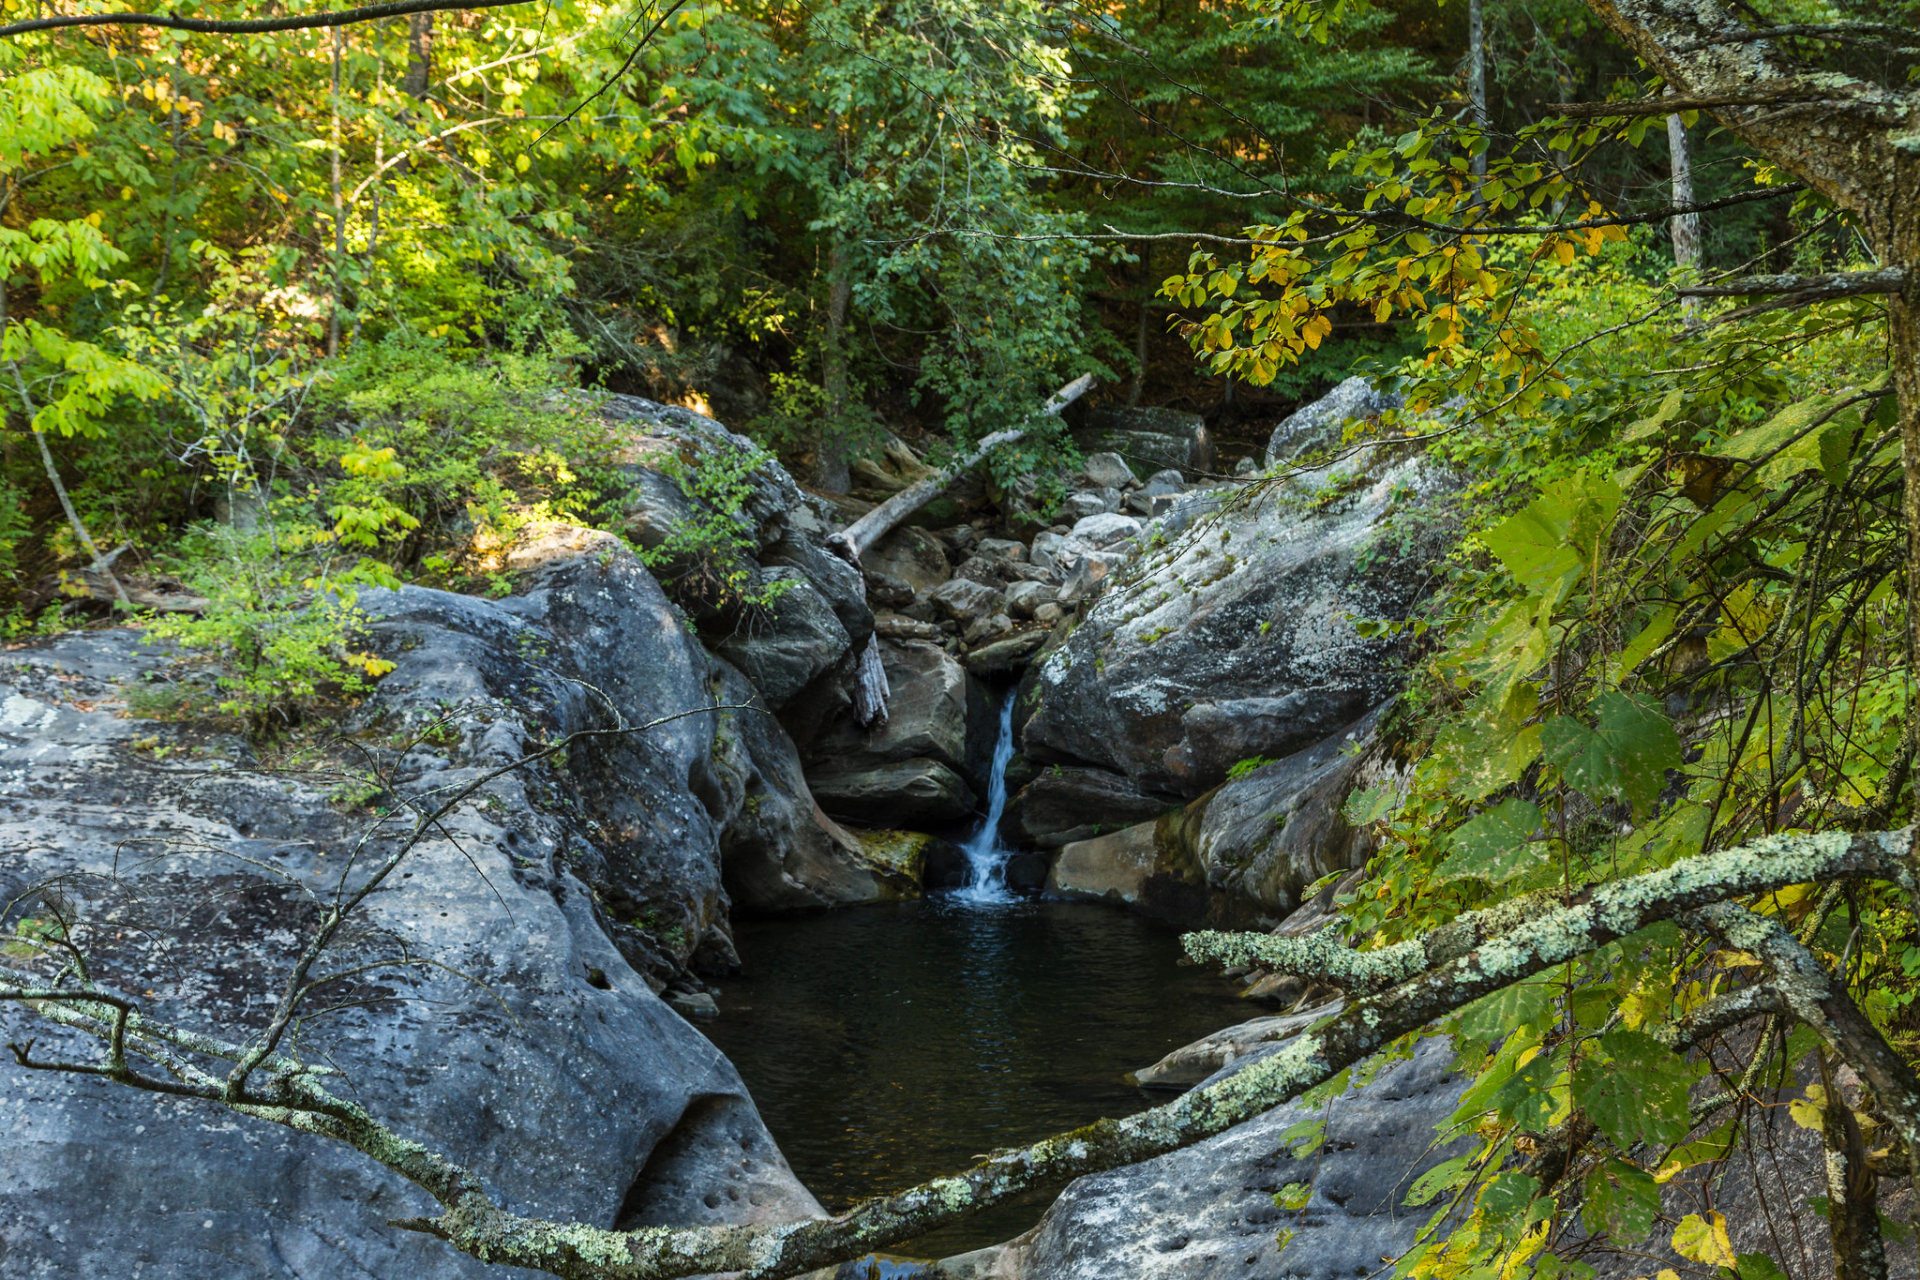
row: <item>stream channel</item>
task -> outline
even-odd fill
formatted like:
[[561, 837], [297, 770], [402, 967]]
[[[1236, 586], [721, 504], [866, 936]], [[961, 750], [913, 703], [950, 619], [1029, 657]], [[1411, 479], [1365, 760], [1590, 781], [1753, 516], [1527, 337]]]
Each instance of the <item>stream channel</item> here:
[[[1003, 773], [1011, 748], [1010, 707], [1003, 711], [986, 818], [965, 848], [974, 871], [968, 886], [916, 902], [848, 909], [808, 917], [736, 922], [743, 974], [722, 984], [721, 1015], [701, 1028], [734, 1061], [793, 1169], [830, 1211], [964, 1167], [980, 1154], [1153, 1105], [1170, 1097], [1136, 1088], [1124, 1076], [1198, 1037], [1257, 1014], [1210, 970], [1180, 965], [1176, 934], [1114, 907], [1016, 895], [998, 878], [1009, 853], [994, 838], [1005, 797]], [[1006, 1240], [1034, 1225], [1051, 1196], [1006, 1205], [894, 1248], [901, 1255], [938, 1258]]]

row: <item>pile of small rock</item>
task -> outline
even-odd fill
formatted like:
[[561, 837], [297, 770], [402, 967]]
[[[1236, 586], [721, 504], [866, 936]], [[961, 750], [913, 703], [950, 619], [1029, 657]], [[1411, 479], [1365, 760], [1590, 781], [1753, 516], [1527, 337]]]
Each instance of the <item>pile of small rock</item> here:
[[971, 523], [933, 530], [910, 526], [895, 531], [868, 556], [865, 567], [869, 600], [876, 609], [876, 630], [883, 638], [933, 640], [976, 670], [1003, 669], [1023, 662], [1043, 645], [1048, 634], [1076, 607], [1096, 595], [1111, 573], [1138, 553], [1146, 520], [1165, 512], [1189, 488], [1180, 471], [1168, 467], [1141, 481], [1118, 453], [1099, 452], [1088, 455], [1076, 480], [1081, 484], [1056, 505], [1064, 520], [1023, 540], [985, 535]]

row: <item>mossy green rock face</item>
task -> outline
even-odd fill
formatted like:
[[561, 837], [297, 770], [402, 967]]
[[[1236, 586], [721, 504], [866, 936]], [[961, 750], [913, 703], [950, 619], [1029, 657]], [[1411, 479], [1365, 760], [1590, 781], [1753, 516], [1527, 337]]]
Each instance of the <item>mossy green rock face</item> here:
[[936, 838], [921, 832], [898, 830], [850, 830], [849, 834], [856, 840], [879, 887], [882, 901], [908, 900], [920, 897], [929, 848]]

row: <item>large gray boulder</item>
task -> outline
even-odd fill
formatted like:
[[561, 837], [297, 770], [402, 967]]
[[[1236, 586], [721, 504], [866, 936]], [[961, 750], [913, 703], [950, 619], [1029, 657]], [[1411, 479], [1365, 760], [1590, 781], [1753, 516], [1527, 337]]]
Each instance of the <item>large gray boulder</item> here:
[[918, 895], [918, 877], [903, 874], [889, 861], [872, 857], [866, 844], [824, 815], [807, 785], [796, 746], [744, 676], [716, 660], [719, 702], [748, 709], [721, 712], [714, 738], [713, 775], [721, 782], [719, 848], [724, 885], [736, 911], [771, 913], [809, 910]]
[[1182, 804], [1176, 795], [1144, 793], [1124, 776], [1108, 770], [1056, 764], [1040, 769], [1009, 804], [1000, 827], [1003, 839], [1013, 847], [1055, 848], [1138, 823], [1148, 822]]
[[[1306, 749], [1233, 779], [1182, 808], [1122, 829], [1064, 842], [1051, 867], [1047, 888], [1058, 896], [1112, 902], [1186, 927], [1207, 924], [1274, 926], [1298, 911], [1310, 886], [1339, 873], [1364, 866], [1375, 845], [1369, 835], [1352, 827], [1343, 813], [1346, 800], [1357, 787], [1385, 776], [1375, 738], [1378, 712]], [[1014, 811], [1023, 811], [1048, 775], [1044, 772], [1024, 790]], [[1079, 812], [1071, 797], [1060, 797], [1053, 807]]]
[[1152, 525], [1124, 590], [1102, 593], [1079, 628], [1038, 666], [1028, 692], [1035, 711], [1024, 727], [1024, 749], [1037, 761], [1089, 765], [1123, 774], [1144, 790], [1197, 796], [1221, 782], [1240, 759], [1276, 758], [1301, 750], [1366, 713], [1396, 689], [1388, 639], [1359, 635], [1355, 619], [1403, 618], [1425, 589], [1431, 548], [1421, 539], [1387, 541], [1378, 537], [1392, 508], [1438, 485], [1421, 461], [1374, 452], [1360, 465], [1298, 477], [1271, 490], [1183, 495], [1174, 513]]
[[[529, 526], [506, 555], [517, 593], [497, 602], [416, 587], [361, 593], [372, 649], [398, 663], [356, 714], [356, 725], [391, 736], [431, 716], [450, 714], [488, 725], [483, 738], [467, 749], [504, 763], [528, 736], [648, 722], [714, 705], [710, 659], [643, 565], [613, 536], [564, 524]], [[568, 867], [591, 887], [612, 935], [635, 966], [663, 982], [695, 959], [726, 965], [733, 957], [718, 855], [718, 786], [712, 771], [713, 714], [686, 716], [648, 731], [613, 737], [530, 774], [528, 786], [551, 811], [582, 813], [587, 838], [565, 841]], [[458, 752], [443, 758], [421, 756], [423, 769], [461, 758]]]
[[863, 555], [861, 564], [869, 571], [886, 574], [904, 581], [917, 592], [925, 592], [948, 580], [953, 573], [944, 548], [932, 534], [911, 525], [900, 525], [890, 532]]
[[763, 572], [763, 580], [782, 584], [779, 594], [771, 603], [755, 611], [714, 643], [714, 650], [746, 674], [772, 709], [779, 711], [823, 675], [835, 670], [851, 649], [851, 637], [830, 604], [801, 572], [783, 565]]
[[1314, 454], [1324, 454], [1340, 446], [1345, 427], [1353, 421], [1378, 418], [1382, 413], [1402, 407], [1403, 397], [1396, 391], [1378, 386], [1369, 378], [1354, 376], [1342, 381], [1322, 398], [1303, 407], [1278, 424], [1270, 437], [1265, 457], [1266, 465], [1271, 468]]
[[[324, 993], [332, 1011], [301, 1029], [299, 1053], [339, 1068], [342, 1088], [401, 1132], [470, 1167], [513, 1210], [604, 1225], [784, 1220], [820, 1211], [788, 1169], [729, 1063], [661, 1000], [630, 962], [691, 954], [676, 926], [716, 930], [717, 868], [702, 876], [674, 847], [711, 848], [713, 819], [687, 787], [707, 770], [708, 717], [695, 717], [612, 746], [579, 744], [566, 759], [500, 775], [456, 808], [366, 908], [328, 967], [375, 964]], [[0, 703], [0, 903], [58, 876], [63, 902], [97, 925], [83, 930], [101, 980], [139, 997], [154, 1015], [238, 1034], [258, 1025], [295, 952], [381, 803], [350, 783], [366, 757], [338, 742], [317, 768], [263, 767], [244, 740], [198, 727], [128, 717], [125, 688], [154, 674], [164, 656], [122, 630], [62, 637], [10, 653]], [[372, 1276], [448, 1280], [503, 1274], [385, 1221], [432, 1211], [429, 1198], [347, 1147], [188, 1101], [155, 1097], [101, 1081], [23, 1071], [0, 1062], [0, 1273], [25, 1280], [137, 1274], [149, 1280], [267, 1280]], [[503, 605], [414, 589], [367, 599], [384, 614], [372, 642], [399, 664], [355, 721], [355, 740], [393, 771], [398, 793], [441, 798], [560, 732], [619, 713], [638, 722], [698, 690], [705, 666], [651, 595], [624, 611], [616, 605], [637, 566], [587, 558], [534, 570], [530, 593]], [[67, 1057], [80, 1047], [18, 1005], [0, 1006], [0, 1039], [37, 1039], [36, 1054]], [[626, 926], [651, 937], [638, 951], [609, 937], [610, 921], [644, 901], [660, 917]], [[638, 795], [624, 815], [606, 807], [616, 783]], [[0, 926], [47, 908], [31, 893]], [[648, 661], [590, 664], [649, 644]], [[392, 848], [392, 834], [375, 834], [359, 864]], [[570, 681], [566, 667], [598, 676], [594, 691]]]
[[829, 814], [861, 826], [892, 827], [958, 822], [972, 814], [984, 789], [995, 729], [985, 688], [939, 646], [923, 640], [881, 640], [879, 651], [891, 691], [887, 725], [877, 730], [862, 729], [847, 712], [834, 717], [804, 748], [809, 786]]
[[[1422, 1041], [1411, 1058], [1387, 1064], [1369, 1084], [1343, 1094], [1323, 1108], [1286, 1104], [1193, 1147], [1070, 1183], [1033, 1231], [1005, 1246], [942, 1262], [933, 1269], [936, 1276], [982, 1280], [1237, 1280], [1283, 1276], [1300, 1280], [1344, 1280], [1373, 1274], [1412, 1245], [1429, 1212], [1407, 1210], [1400, 1204], [1415, 1178], [1456, 1151], [1437, 1145], [1435, 1128], [1449, 1117], [1466, 1082], [1449, 1071], [1453, 1054], [1445, 1040]], [[1291, 1126], [1325, 1116], [1327, 1140], [1323, 1151], [1296, 1158], [1283, 1135]], [[1311, 1183], [1313, 1192], [1304, 1210], [1289, 1213], [1273, 1204], [1274, 1194], [1289, 1183]], [[1278, 1046], [1266, 1045], [1209, 1078], [1223, 1078]], [[1283, 1251], [1276, 1239], [1283, 1228], [1296, 1232]]]

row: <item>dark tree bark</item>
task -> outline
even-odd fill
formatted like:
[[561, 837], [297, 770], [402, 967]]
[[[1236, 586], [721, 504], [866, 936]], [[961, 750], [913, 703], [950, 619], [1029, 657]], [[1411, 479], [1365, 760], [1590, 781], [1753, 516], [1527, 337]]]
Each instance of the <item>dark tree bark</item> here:
[[851, 290], [849, 254], [843, 237], [836, 232], [830, 252], [828, 278], [828, 302], [824, 334], [823, 389], [825, 396], [825, 419], [821, 425], [814, 477], [816, 485], [827, 492], [843, 494], [850, 489], [850, 391], [845, 329]]
[[401, 85], [402, 91], [416, 99], [424, 99], [431, 81], [434, 20], [431, 12], [418, 12], [409, 16], [409, 60]]

